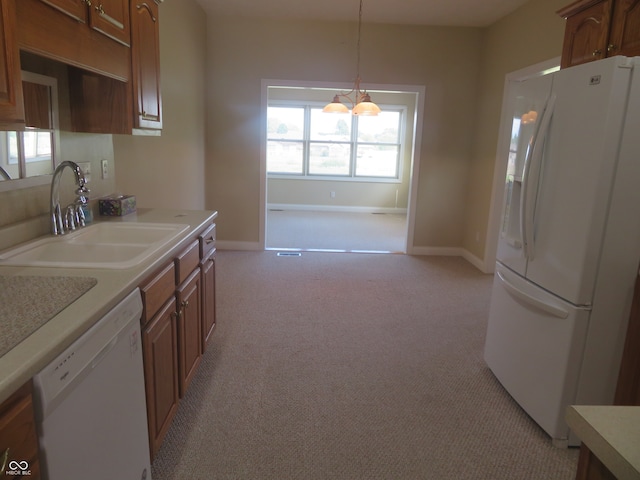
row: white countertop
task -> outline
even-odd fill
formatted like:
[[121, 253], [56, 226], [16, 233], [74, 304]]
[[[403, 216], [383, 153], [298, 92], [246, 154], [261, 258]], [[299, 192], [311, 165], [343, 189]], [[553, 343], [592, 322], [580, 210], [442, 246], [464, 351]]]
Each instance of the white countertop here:
[[79, 277], [94, 277], [97, 281], [96, 285], [0, 358], [0, 403], [45, 366], [103, 316], [156, 269], [174, 256], [189, 243], [196, 233], [217, 217], [217, 211], [207, 211], [149, 209], [139, 209], [138, 212], [122, 217], [98, 217], [95, 221], [124, 222], [177, 223], [186, 224], [190, 227], [175, 243], [166, 247], [135, 267], [126, 269], [60, 268], [6, 266], [0, 265], [0, 276], [21, 276], [25, 275]]
[[570, 406], [566, 413], [566, 419], [569, 426], [600, 461], [619, 479], [629, 480], [640, 479], [640, 406]]

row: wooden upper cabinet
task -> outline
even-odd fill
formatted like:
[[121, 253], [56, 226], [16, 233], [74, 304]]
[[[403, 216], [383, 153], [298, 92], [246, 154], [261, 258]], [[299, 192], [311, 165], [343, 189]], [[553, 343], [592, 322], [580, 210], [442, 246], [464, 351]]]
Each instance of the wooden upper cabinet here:
[[561, 64], [562, 68], [580, 64], [603, 58], [605, 58], [608, 43], [609, 29], [613, 0], [606, 0], [592, 3], [585, 8], [586, 1], [578, 2], [570, 5], [575, 8], [568, 13], [558, 12], [567, 18]]
[[159, 34], [158, 3], [153, 0], [142, 1], [138, 0], [131, 0], [131, 41], [132, 75], [134, 118], [134, 128], [149, 129], [162, 129], [162, 102], [160, 84], [160, 55]]
[[130, 25], [128, 13], [128, 0], [40, 0], [45, 4], [49, 5], [79, 22], [84, 23], [88, 23], [91, 28], [123, 44], [128, 46], [130, 42]]
[[566, 19], [566, 25], [561, 64], [562, 68], [580, 64], [616, 55], [622, 55], [631, 56], [640, 55], [640, 0], [579, 0], [556, 12]]
[[128, 46], [130, 45], [130, 35], [129, 2], [128, 0], [92, 0], [89, 10], [90, 24], [92, 28], [121, 43]]
[[25, 118], [19, 53], [16, 30], [16, 18], [15, 5], [12, 0], [0, 0], [0, 125], [5, 128], [24, 129]]
[[635, 56], [640, 55], [640, 0], [616, 0], [613, 12], [612, 25], [609, 41], [609, 45], [610, 55], [617, 55], [622, 54], [628, 56]]
[[40, 0], [44, 3], [56, 9], [81, 23], [87, 23], [87, 17], [88, 11], [87, 6], [91, 4], [91, 2], [86, 0]]

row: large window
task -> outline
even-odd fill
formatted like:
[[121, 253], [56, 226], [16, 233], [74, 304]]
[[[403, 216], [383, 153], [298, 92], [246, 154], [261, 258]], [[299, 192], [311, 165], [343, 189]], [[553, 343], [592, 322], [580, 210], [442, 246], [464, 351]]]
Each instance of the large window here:
[[322, 113], [322, 107], [311, 105], [274, 105], [267, 108], [267, 172], [272, 175], [283, 175], [313, 177], [330, 177], [400, 179], [401, 170], [401, 129], [403, 117], [403, 110], [386, 108], [379, 115], [370, 117]]

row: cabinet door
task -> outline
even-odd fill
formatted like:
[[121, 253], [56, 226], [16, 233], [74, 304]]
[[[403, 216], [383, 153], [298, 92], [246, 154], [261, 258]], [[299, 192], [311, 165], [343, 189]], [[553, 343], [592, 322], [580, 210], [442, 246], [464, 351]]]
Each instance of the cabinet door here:
[[176, 303], [173, 296], [161, 309], [145, 329], [142, 334], [145, 376], [145, 382], [150, 449], [152, 459], [159, 448], [170, 426], [177, 409], [179, 399], [178, 374]]
[[160, 68], [158, 6], [156, 2], [152, 0], [145, 1], [133, 0], [131, 6], [132, 43], [131, 47], [132, 69], [132, 79], [134, 103], [134, 128], [162, 129], [162, 103], [160, 83]]
[[91, 5], [91, 2], [87, 0], [39, 0], [44, 3], [58, 10], [79, 22], [86, 23], [87, 19], [87, 11], [88, 13], [87, 5]]
[[605, 0], [567, 17], [561, 64], [563, 68], [588, 62], [606, 57], [613, 0]]
[[24, 128], [25, 119], [20, 64], [16, 30], [16, 14], [14, 1], [8, 0], [0, 0], [0, 126], [14, 128]]
[[184, 396], [201, 360], [202, 353], [201, 344], [201, 287], [200, 268], [196, 268], [178, 288], [176, 294], [178, 305], [179, 368], [180, 390], [180, 397]]
[[202, 268], [203, 307], [202, 336], [202, 351], [204, 352], [210, 340], [216, 324], [215, 291], [215, 250], [204, 260]]
[[92, 0], [89, 12], [89, 22], [92, 28], [121, 43], [128, 46], [130, 45], [130, 22], [129, 15], [128, 0]]
[[609, 55], [616, 55], [635, 56], [640, 55], [640, 0], [616, 0], [613, 12], [613, 17], [611, 25], [611, 32], [608, 45]]
[[31, 382], [21, 388], [0, 406], [0, 466], [4, 465], [3, 469], [2, 478], [10, 478], [16, 474], [9, 474], [5, 477], [4, 472], [15, 471], [13, 462], [19, 462], [22, 471], [29, 471], [29, 475], [15, 475], [20, 478], [40, 479], [38, 456], [38, 442], [35, 423], [31, 389]]

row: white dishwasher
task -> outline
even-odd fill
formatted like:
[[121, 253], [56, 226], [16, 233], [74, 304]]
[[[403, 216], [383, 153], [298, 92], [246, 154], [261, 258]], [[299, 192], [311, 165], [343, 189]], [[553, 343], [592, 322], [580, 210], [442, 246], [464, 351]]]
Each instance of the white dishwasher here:
[[44, 480], [150, 480], [151, 476], [140, 325], [142, 306], [140, 293], [137, 288], [52, 362], [34, 377], [34, 394], [43, 476]]

